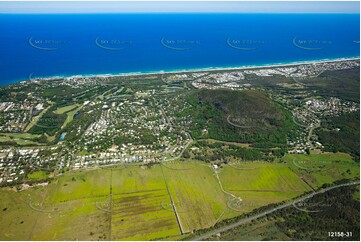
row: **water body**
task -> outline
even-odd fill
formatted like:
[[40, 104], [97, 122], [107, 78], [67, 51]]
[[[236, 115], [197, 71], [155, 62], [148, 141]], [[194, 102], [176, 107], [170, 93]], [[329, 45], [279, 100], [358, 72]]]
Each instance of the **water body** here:
[[112, 74], [140, 72], [170, 71], [195, 69], [236, 67], [332, 59], [360, 57], [360, 46], [359, 42], [360, 30], [359, 14], [52, 14], [0, 14], [0, 85], [39, 77], [102, 74]]

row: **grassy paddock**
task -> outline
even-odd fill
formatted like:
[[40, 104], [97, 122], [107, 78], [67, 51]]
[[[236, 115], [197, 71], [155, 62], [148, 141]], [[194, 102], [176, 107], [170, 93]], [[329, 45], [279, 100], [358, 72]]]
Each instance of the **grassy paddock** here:
[[324, 154], [298, 155], [286, 155], [284, 158], [290, 168], [310, 185], [315, 189], [320, 187], [326, 183], [332, 183], [337, 180], [346, 179], [351, 179], [360, 176], [360, 168], [359, 164], [354, 161], [350, 155], [343, 153], [326, 153]]
[[[0, 240], [147, 240], [165, 238], [181, 238], [180, 233], [211, 226], [222, 219], [230, 218], [268, 204], [291, 199], [311, 189], [310, 185], [316, 188], [323, 184], [346, 178], [359, 177], [359, 165], [348, 155], [331, 153], [316, 155], [286, 155], [280, 163], [251, 162], [226, 165], [215, 170], [208, 164], [191, 160], [169, 162], [152, 166], [134, 165], [113, 167], [113, 170], [105, 169], [71, 172], [53, 179], [49, 185], [44, 187], [35, 187], [19, 192], [7, 189], [0, 189]], [[44, 174], [35, 171], [28, 176], [37, 179]], [[259, 238], [247, 233], [242, 238]], [[238, 204], [234, 197], [239, 197], [243, 200]], [[172, 207], [174, 206], [177, 212], [177, 217]], [[316, 168], [310, 170], [304, 168]]]

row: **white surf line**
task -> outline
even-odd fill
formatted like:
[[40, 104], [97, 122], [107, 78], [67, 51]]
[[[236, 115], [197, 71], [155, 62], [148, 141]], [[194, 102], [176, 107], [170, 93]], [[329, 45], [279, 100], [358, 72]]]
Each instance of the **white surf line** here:
[[88, 74], [65, 76], [56, 76], [44, 77], [42, 78], [40, 77], [35, 80], [50, 80], [62, 78], [105, 78], [118, 77], [141, 76], [154, 75], [169, 74], [177, 74], [199, 72], [206, 72], [229, 71], [235, 71], [259, 69], [265, 69], [283, 67], [290, 67], [295, 66], [316, 64], [325, 63], [343, 62], [352, 61], [359, 61], [361, 57], [355, 57], [353, 58], [340, 58], [319, 60], [301, 61], [288, 63], [270, 64], [254, 65], [234, 67], [224, 67], [204, 68], [200, 68], [181, 70], [162, 71], [162, 70], [157, 71], [141, 72], [129, 72], [113, 74]]

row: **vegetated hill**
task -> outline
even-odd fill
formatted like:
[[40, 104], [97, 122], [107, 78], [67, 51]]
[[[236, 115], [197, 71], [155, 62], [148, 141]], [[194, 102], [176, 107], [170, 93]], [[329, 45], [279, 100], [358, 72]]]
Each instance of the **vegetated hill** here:
[[360, 67], [357, 68], [342, 70], [325, 71], [317, 77], [303, 80], [301, 81], [307, 84], [309, 89], [314, 90], [319, 95], [329, 97], [336, 97], [350, 101], [359, 102], [360, 98]]
[[209, 138], [227, 141], [252, 143], [256, 146], [261, 147], [280, 147], [286, 145], [287, 139], [287, 135], [294, 135], [293, 131], [297, 128], [293, 122], [291, 114], [272, 101], [265, 92], [257, 90], [251, 90], [237, 91], [221, 89], [215, 90], [207, 90], [204, 89], [196, 91], [189, 96], [188, 100], [193, 106], [191, 114], [193, 118], [194, 122], [191, 128], [193, 137], [196, 138]]
[[359, 158], [360, 153], [359, 151], [360, 147], [360, 141], [359, 143], [360, 135], [360, 112], [352, 112], [354, 113], [343, 114], [339, 116], [335, 117], [326, 117], [322, 122], [322, 127], [315, 130], [321, 143], [325, 146], [324, 150], [326, 151], [339, 152], [337, 151], [343, 152], [350, 153]]

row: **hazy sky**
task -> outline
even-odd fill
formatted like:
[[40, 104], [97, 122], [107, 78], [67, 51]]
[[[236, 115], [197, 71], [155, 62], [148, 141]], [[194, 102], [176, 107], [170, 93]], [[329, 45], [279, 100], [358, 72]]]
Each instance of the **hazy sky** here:
[[359, 13], [360, 5], [359, 1], [348, 2], [344, 1], [332, 2], [282, 2], [206, 2], [120, 2], [57, 2], [0, 2], [0, 13], [136, 13], [149, 12], [153, 13], [158, 12], [200, 12], [243, 13], [247, 12], [252, 13]]

